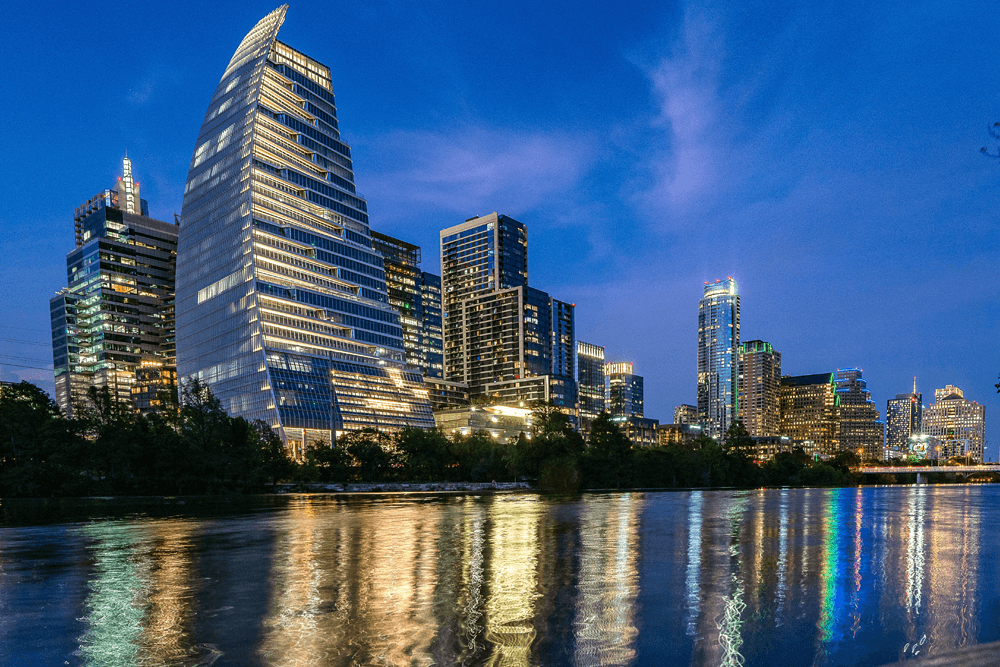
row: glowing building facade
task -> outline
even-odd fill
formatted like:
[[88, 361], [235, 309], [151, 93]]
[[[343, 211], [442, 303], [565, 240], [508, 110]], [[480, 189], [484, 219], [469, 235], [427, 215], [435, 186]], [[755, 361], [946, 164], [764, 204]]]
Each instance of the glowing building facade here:
[[368, 427], [391, 430], [408, 426], [433, 427], [433, 417], [419, 370], [407, 366], [399, 314], [389, 302], [382, 255], [373, 250], [366, 201], [356, 193], [350, 147], [341, 140], [329, 68], [276, 39], [288, 5], [268, 14], [245, 37], [226, 68], [209, 105], [196, 145], [185, 190], [178, 250], [177, 315], [178, 370], [182, 381], [197, 379], [210, 387], [230, 414], [263, 420], [277, 430], [296, 454], [310, 441], [329, 440], [339, 431]]
[[779, 393], [781, 377], [781, 353], [773, 349], [770, 343], [758, 340], [742, 342], [739, 346], [738, 369], [738, 405], [737, 414], [752, 437], [771, 437], [779, 435]]
[[464, 223], [441, 230], [442, 304], [444, 315], [444, 363], [446, 380], [468, 384], [470, 396], [487, 394], [507, 404], [538, 400], [550, 400], [576, 417], [576, 383], [573, 375], [574, 337], [574, 307], [528, 285], [527, 232], [525, 225], [505, 215], [493, 214], [468, 219]]
[[142, 413], [153, 411], [176, 396], [174, 336], [174, 285], [178, 226], [148, 217], [148, 203], [140, 197], [139, 184], [134, 181], [130, 159], [123, 160], [123, 174], [112, 189], [103, 190], [74, 211], [76, 248], [67, 255], [67, 286], [50, 300], [56, 399], [62, 411], [71, 417], [74, 404], [84, 400], [90, 387], [107, 387], [116, 399], [133, 404]]
[[389, 301], [399, 312], [407, 363], [421, 369], [425, 378], [430, 377], [441, 378], [443, 373], [443, 352], [440, 277], [420, 270], [421, 247], [374, 231], [371, 234], [374, 249], [383, 255]]
[[968, 456], [974, 461], [982, 463], [984, 459], [985, 431], [985, 406], [965, 398], [961, 389], [953, 385], [948, 385], [943, 388], [935, 390], [935, 402], [923, 411], [923, 430], [925, 434], [939, 440], [940, 457], [945, 458]]
[[614, 362], [606, 364], [605, 369], [607, 380], [607, 400], [608, 410], [612, 417], [620, 417], [624, 418], [644, 416], [644, 377], [634, 374], [632, 362]]
[[913, 392], [908, 394], [897, 394], [894, 399], [887, 400], [886, 419], [886, 433], [884, 458], [899, 458], [907, 455], [911, 436], [916, 436], [922, 434], [922, 394], [916, 392], [916, 380], [914, 379]]
[[837, 369], [836, 376], [837, 394], [840, 400], [840, 410], [839, 415], [840, 423], [839, 446], [842, 451], [849, 451], [857, 453], [865, 459], [882, 459], [884, 443], [885, 426], [867, 388], [867, 382], [862, 377], [862, 370], [857, 368]]
[[780, 394], [780, 434], [790, 437], [796, 446], [802, 446], [807, 454], [833, 455], [840, 451], [840, 399], [834, 372], [802, 376], [786, 376], [781, 379]]
[[704, 426], [706, 435], [720, 439], [737, 416], [738, 396], [738, 350], [740, 342], [740, 297], [735, 279], [731, 278], [705, 284], [703, 298], [699, 301], [697, 383], [699, 420]]
[[605, 351], [603, 347], [577, 340], [576, 347], [576, 358], [577, 370], [576, 377], [581, 431], [589, 432], [591, 422], [606, 410], [605, 379]]

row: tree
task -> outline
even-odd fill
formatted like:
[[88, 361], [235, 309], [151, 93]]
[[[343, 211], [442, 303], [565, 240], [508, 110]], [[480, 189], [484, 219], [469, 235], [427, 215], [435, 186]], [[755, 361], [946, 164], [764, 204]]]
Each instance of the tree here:
[[343, 447], [353, 460], [353, 475], [359, 482], [376, 482], [385, 480], [390, 476], [392, 469], [394, 448], [387, 435], [371, 427], [349, 432], [337, 439], [337, 446]]
[[55, 402], [43, 390], [28, 382], [21, 382], [0, 390], [0, 495], [33, 496], [49, 496], [59, 492], [72, 478], [72, 468], [68, 465], [67, 454], [76, 449], [81, 440], [75, 430], [74, 424], [64, 418]]
[[592, 423], [587, 448], [586, 462], [584, 466], [587, 485], [594, 488], [619, 488], [633, 484], [633, 456], [632, 443], [621, 431], [607, 412], [603, 412]]
[[724, 449], [728, 452], [736, 452], [746, 456], [752, 456], [756, 444], [741, 420], [737, 419], [732, 422], [726, 432], [724, 440]]

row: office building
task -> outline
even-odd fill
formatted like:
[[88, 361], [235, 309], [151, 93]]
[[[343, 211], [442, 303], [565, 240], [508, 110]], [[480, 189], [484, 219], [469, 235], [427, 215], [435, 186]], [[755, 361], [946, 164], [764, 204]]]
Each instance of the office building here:
[[837, 394], [840, 400], [840, 426], [839, 445], [841, 450], [855, 452], [865, 460], [876, 459], [881, 460], [883, 456], [885, 426], [867, 388], [867, 381], [862, 378], [862, 370], [858, 368], [837, 369], [836, 376]]
[[914, 378], [913, 392], [906, 394], [896, 394], [895, 398], [887, 401], [885, 424], [886, 425], [885, 450], [884, 459], [904, 457], [909, 448], [910, 436], [922, 434], [922, 395], [916, 391], [916, 379]]
[[477, 433], [487, 433], [501, 444], [513, 444], [522, 433], [530, 439], [533, 416], [532, 409], [501, 405], [494, 406], [472, 406], [439, 410], [435, 411], [434, 415], [437, 427], [449, 437], [467, 436]]
[[922, 421], [924, 434], [939, 439], [940, 457], [945, 458], [969, 456], [974, 462], [984, 462], [985, 436], [985, 406], [965, 398], [962, 390], [954, 385], [946, 385], [946, 387], [935, 390], [935, 402], [923, 410]]
[[633, 448], [642, 447], [654, 447], [659, 445], [659, 420], [633, 415], [612, 415], [611, 420], [632, 443]]
[[703, 424], [707, 435], [714, 438], [722, 438], [737, 415], [738, 385], [738, 351], [740, 340], [740, 299], [736, 281], [730, 277], [713, 283], [705, 283], [703, 297], [699, 303], [699, 312], [697, 380], [699, 422]]
[[209, 386], [230, 414], [265, 421], [279, 433], [296, 457], [310, 442], [331, 441], [339, 432], [366, 427], [389, 431], [406, 427], [434, 427], [433, 417], [420, 370], [407, 366], [399, 313], [389, 302], [383, 256], [373, 249], [366, 201], [356, 193], [350, 147], [341, 139], [329, 67], [276, 39], [288, 6], [282, 6], [261, 20], [242, 41], [225, 70], [210, 103], [197, 140], [185, 190], [178, 247], [177, 316], [178, 373], [182, 382], [197, 379]]
[[576, 377], [581, 431], [589, 433], [591, 423], [606, 409], [605, 380], [605, 351], [603, 347], [580, 341], [576, 342]]
[[371, 234], [373, 249], [383, 255], [389, 303], [396, 307], [399, 313], [407, 364], [420, 368], [424, 377], [443, 377], [443, 355], [442, 318], [440, 296], [440, 277], [420, 270], [421, 247], [372, 230]]
[[470, 405], [470, 400], [468, 387], [465, 383], [448, 381], [441, 378], [425, 376], [424, 381], [428, 393], [428, 397], [432, 410], [466, 407]]
[[674, 408], [674, 424], [699, 424], [697, 406], [683, 404]]
[[139, 185], [134, 179], [130, 159], [123, 159], [123, 174], [112, 188], [103, 190], [74, 211], [76, 248], [67, 255], [67, 286], [50, 300], [56, 400], [62, 412], [72, 417], [74, 405], [86, 400], [89, 387], [107, 387], [115, 399], [129, 403], [144, 414], [176, 399], [176, 384], [174, 338], [174, 286], [178, 225], [149, 218], [147, 201], [141, 199]]
[[839, 435], [840, 431], [840, 401], [834, 372], [802, 376], [785, 376], [781, 379], [779, 399], [780, 411], [779, 427], [781, 434], [792, 439], [793, 446], [801, 446], [807, 454], [834, 455], [840, 451]]
[[551, 298], [546, 292], [528, 286], [527, 233], [526, 226], [508, 216], [493, 214], [469, 219], [463, 223], [441, 231], [442, 303], [444, 314], [445, 380], [468, 384], [470, 396], [489, 395], [493, 400], [515, 405], [538, 400], [550, 400], [575, 418], [576, 404], [576, 385], [573, 373], [575, 343], [573, 305]]
[[643, 417], [644, 403], [644, 377], [634, 374], [632, 362], [615, 362], [606, 364], [605, 369], [607, 380], [607, 402], [609, 414], [614, 417]]
[[737, 414], [752, 437], [771, 437], [779, 435], [779, 393], [781, 377], [781, 353], [773, 349], [772, 344], [759, 340], [740, 342], [738, 361], [738, 389]]
[[693, 423], [675, 423], [671, 424], [661, 424], [657, 427], [658, 445], [663, 446], [674, 445], [693, 446], [695, 442], [702, 434], [702, 428], [699, 424]]

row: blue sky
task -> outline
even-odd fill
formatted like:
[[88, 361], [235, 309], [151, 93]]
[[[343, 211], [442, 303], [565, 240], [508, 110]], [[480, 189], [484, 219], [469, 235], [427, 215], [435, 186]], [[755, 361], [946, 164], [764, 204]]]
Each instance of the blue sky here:
[[[987, 406], [988, 456], [996, 461], [1000, 435], [997, 269], [999, 265], [1000, 161], [981, 157], [989, 123], [1000, 119], [1000, 50], [991, 16], [980, 3], [651, 3], [621, 1], [474, 6], [470, 3], [293, 2], [279, 38], [331, 67], [343, 135], [353, 145], [358, 191], [368, 198], [373, 228], [422, 245], [425, 270], [438, 271], [438, 229], [490, 211], [506, 213], [528, 225], [530, 283], [576, 305], [578, 338], [607, 347], [609, 360], [632, 360], [645, 379], [647, 416], [670, 422], [674, 405], [694, 402], [698, 301], [704, 281], [732, 275], [741, 285], [743, 339], [767, 339], [783, 354], [783, 373], [804, 374], [861, 366], [879, 408], [917, 380], [928, 404], [935, 388], [951, 383]], [[0, 254], [0, 378], [36, 380], [51, 390], [51, 372], [2, 364], [51, 365], [47, 300], [65, 283], [65, 255], [73, 246], [72, 209], [114, 182], [127, 149], [153, 216], [169, 220], [179, 211], [188, 164], [209, 97], [242, 36], [275, 5], [254, 3], [16, 4], [7, 8], [7, 22], [25, 29], [8, 32], [0, 48], [5, 64], [0, 155], [3, 164]]]

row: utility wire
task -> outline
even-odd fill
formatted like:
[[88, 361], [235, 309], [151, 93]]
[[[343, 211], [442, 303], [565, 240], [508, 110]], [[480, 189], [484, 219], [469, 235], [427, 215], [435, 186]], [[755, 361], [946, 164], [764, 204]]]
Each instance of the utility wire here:
[[0, 337], [0, 341], [12, 342], [33, 345], [48, 347], [52, 344], [49, 343], [42, 343], [20, 339], [8, 338], [4, 337]]

